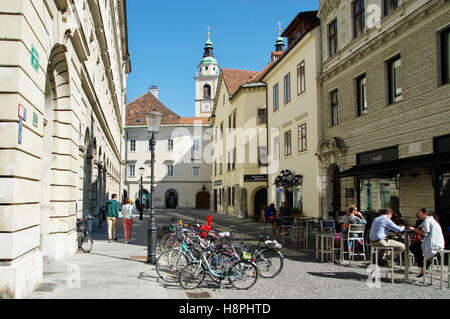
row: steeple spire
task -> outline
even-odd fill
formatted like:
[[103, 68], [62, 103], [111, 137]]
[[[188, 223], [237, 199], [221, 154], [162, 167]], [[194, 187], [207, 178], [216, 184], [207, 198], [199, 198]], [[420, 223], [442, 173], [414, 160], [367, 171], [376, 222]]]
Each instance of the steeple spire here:
[[211, 35], [211, 28], [212, 27], [208, 26], [208, 38], [205, 44], [205, 49], [204, 47], [205, 52], [203, 57], [214, 57], [213, 50], [213, 44], [210, 37]]
[[276, 51], [284, 51], [284, 41], [282, 37], [281, 36], [281, 30], [282, 30], [281, 26], [281, 22], [278, 22], [278, 37], [275, 45]]

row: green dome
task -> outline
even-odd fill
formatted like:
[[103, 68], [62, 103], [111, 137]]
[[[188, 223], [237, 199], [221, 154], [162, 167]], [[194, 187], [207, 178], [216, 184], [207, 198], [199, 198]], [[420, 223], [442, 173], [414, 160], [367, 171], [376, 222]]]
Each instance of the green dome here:
[[211, 64], [218, 65], [217, 61], [214, 57], [211, 56], [203, 58], [200, 62], [200, 64]]

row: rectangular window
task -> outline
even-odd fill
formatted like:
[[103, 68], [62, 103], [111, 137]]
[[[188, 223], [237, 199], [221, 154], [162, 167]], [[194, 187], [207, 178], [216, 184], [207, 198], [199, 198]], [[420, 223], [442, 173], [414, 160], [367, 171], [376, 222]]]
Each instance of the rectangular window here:
[[236, 129], [237, 127], [237, 113], [236, 109], [233, 113], [233, 128]]
[[173, 151], [174, 147], [174, 140], [170, 138], [167, 141], [167, 151]]
[[356, 87], [357, 93], [357, 106], [358, 116], [360, 116], [367, 113], [368, 111], [367, 100], [366, 79], [366, 75], [362, 75], [356, 79], [356, 83], [357, 89]]
[[199, 176], [200, 174], [200, 168], [198, 167], [193, 167], [193, 176]]
[[442, 73], [441, 78], [442, 76], [441, 82], [443, 85], [448, 84], [450, 83], [450, 28], [447, 28], [447, 29], [441, 32], [441, 58], [442, 56], [441, 63]]
[[305, 61], [302, 61], [297, 67], [297, 91], [298, 95], [299, 95], [305, 92], [306, 88], [305, 68]]
[[361, 35], [364, 31], [365, 27], [365, 8], [364, 1], [366, 0], [356, 0], [352, 3], [353, 21], [353, 34], [354, 38], [356, 38]]
[[329, 56], [331, 57], [335, 55], [337, 51], [338, 43], [338, 36], [337, 31], [338, 33], [337, 26], [337, 19], [336, 19], [328, 25], [328, 36], [329, 52]]
[[273, 151], [274, 159], [279, 159], [280, 153], [280, 138], [281, 137], [277, 136], [275, 138], [274, 136], [273, 147]]
[[330, 93], [331, 109], [331, 126], [335, 126], [339, 124], [339, 107], [338, 94], [338, 90], [334, 90], [334, 91]]
[[388, 68], [388, 83], [389, 105], [402, 100], [402, 96], [401, 73], [401, 59], [399, 55], [387, 62]]
[[279, 109], [279, 84], [277, 83], [273, 88], [273, 110], [276, 111]]
[[299, 150], [299, 152], [303, 152], [307, 150], [307, 137], [306, 124], [305, 124], [298, 126], [298, 140], [299, 146], [298, 144]]
[[292, 154], [291, 147], [291, 131], [286, 131], [284, 135], [284, 142], [285, 156], [290, 156]]
[[134, 165], [129, 165], [129, 177], [136, 177], [136, 169], [135, 171], [136, 166]]
[[265, 109], [258, 109], [258, 124], [262, 124], [267, 122], [267, 110]]
[[175, 176], [174, 175], [174, 166], [172, 165], [167, 165], [167, 175], [171, 177]]
[[192, 150], [195, 152], [200, 151], [200, 139], [198, 138], [194, 138], [192, 141]]
[[134, 139], [132, 139], [128, 142], [130, 142], [130, 152], [135, 152], [136, 150], [136, 140]]
[[234, 148], [233, 152], [232, 165], [232, 169], [235, 169], [236, 167], [236, 158], [237, 148]]
[[398, 8], [399, 4], [399, 0], [384, 0], [384, 16], [386, 16], [390, 14], [395, 10]]
[[284, 104], [286, 104], [290, 102], [291, 100], [291, 88], [290, 73], [284, 77]]
[[267, 166], [268, 164], [267, 150], [267, 146], [261, 146], [258, 148], [259, 158], [259, 166]]
[[232, 126], [232, 114], [230, 114], [228, 118], [228, 126], [231, 130]]

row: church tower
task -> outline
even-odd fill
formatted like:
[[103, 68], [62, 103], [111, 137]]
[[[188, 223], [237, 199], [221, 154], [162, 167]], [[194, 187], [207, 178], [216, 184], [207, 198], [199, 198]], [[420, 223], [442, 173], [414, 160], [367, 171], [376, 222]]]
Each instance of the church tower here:
[[196, 89], [196, 98], [195, 105], [196, 117], [210, 117], [216, 92], [219, 76], [219, 66], [216, 59], [214, 58], [213, 49], [213, 44], [210, 38], [210, 31], [208, 27], [208, 39], [205, 44], [203, 59], [200, 62], [197, 69], [197, 73], [195, 77]]

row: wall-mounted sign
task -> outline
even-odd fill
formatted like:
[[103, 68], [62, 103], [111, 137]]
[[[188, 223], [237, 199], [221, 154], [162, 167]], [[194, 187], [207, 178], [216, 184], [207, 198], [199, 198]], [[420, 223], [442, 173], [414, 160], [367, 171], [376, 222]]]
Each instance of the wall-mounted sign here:
[[23, 127], [23, 122], [22, 118], [19, 118], [18, 136], [18, 144], [22, 144]]
[[222, 186], [222, 180], [216, 180], [218, 181], [214, 181], [214, 186]]
[[260, 174], [256, 174], [258, 175], [244, 175], [244, 182], [266, 182], [268, 180], [268, 176], [266, 175]]
[[399, 155], [398, 146], [394, 146], [396, 147], [392, 147], [384, 149], [363, 153], [357, 155], [357, 164], [360, 165], [366, 165], [397, 160], [399, 159]]
[[39, 70], [39, 54], [35, 47], [33, 46], [32, 45], [31, 54], [31, 64], [32, 66], [35, 70], [37, 73]]
[[33, 126], [37, 128], [38, 128], [39, 120], [38, 114], [34, 112], [33, 113]]
[[436, 137], [434, 140], [434, 152], [437, 153], [443, 153], [450, 152], [450, 135], [446, 135], [448, 136]]
[[18, 104], [18, 117], [24, 121], [26, 121], [27, 110], [25, 108], [22, 104]]

